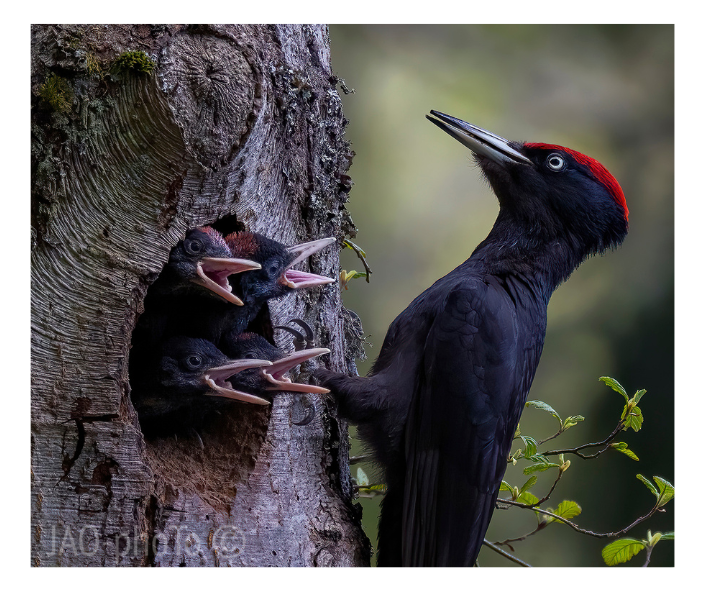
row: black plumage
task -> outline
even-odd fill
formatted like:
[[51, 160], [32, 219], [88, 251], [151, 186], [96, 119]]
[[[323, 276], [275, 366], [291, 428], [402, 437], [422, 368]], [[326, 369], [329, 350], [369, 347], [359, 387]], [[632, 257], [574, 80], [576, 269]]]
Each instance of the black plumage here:
[[228, 278], [232, 275], [260, 269], [260, 264], [252, 260], [233, 258], [230, 250], [221, 234], [209, 226], [189, 230], [184, 238], [171, 250], [168, 261], [156, 281], [150, 286], [145, 301], [145, 311], [140, 317], [133, 333], [133, 352], [130, 359], [139, 365], [151, 363], [154, 350], [162, 341], [170, 336], [183, 335], [208, 338], [213, 329], [200, 325], [215, 322], [209, 311], [243, 306], [243, 302], [233, 293]]
[[156, 421], [163, 425], [184, 423], [195, 424], [209, 412], [220, 404], [211, 397], [224, 398], [257, 404], [269, 404], [259, 397], [234, 390], [228, 380], [242, 372], [271, 365], [271, 361], [249, 357], [245, 359], [235, 359], [227, 357], [212, 343], [204, 339], [178, 336], [166, 339], [155, 351], [153, 363], [132, 381], [132, 399], [143, 426], [152, 424]]
[[233, 257], [230, 249], [221, 234], [212, 228], [207, 226], [189, 230], [184, 239], [175, 246], [170, 253], [169, 259], [162, 272], [150, 289], [150, 295], [155, 298], [198, 296], [242, 306], [242, 302], [232, 291], [228, 278], [232, 275], [246, 271], [259, 270], [262, 266], [256, 261]]
[[597, 161], [562, 146], [511, 142], [457, 119], [432, 110], [432, 122], [470, 148], [499, 201], [500, 211], [492, 230], [471, 257], [416, 298], [390, 325], [379, 355], [368, 377], [351, 377], [320, 369], [314, 374], [337, 397], [341, 414], [359, 425], [359, 434], [370, 444], [385, 472], [387, 488], [379, 521], [379, 566], [466, 566], [474, 564], [491, 517], [514, 434], [541, 355], [546, 327], [546, 310], [552, 292], [588, 256], [621, 243], [628, 230], [628, 213], [624, 196], [616, 180]]
[[[262, 266], [258, 270], [232, 277], [231, 281], [234, 293], [245, 303], [242, 307], [223, 309], [221, 330], [236, 334], [244, 333], [260, 313], [264, 305], [268, 300], [282, 297], [297, 289], [309, 288], [334, 282], [335, 279], [294, 269], [292, 267], [327, 246], [335, 242], [335, 238], [325, 238], [306, 243], [288, 247], [281, 243], [257, 233], [244, 231], [230, 234], [224, 238], [233, 257], [253, 260]], [[223, 338], [223, 331], [216, 339]]]
[[[145, 310], [134, 329], [130, 359], [130, 379], [133, 392], [132, 397], [143, 425], [158, 418], [160, 423], [171, 421], [175, 425], [198, 423], [219, 401], [205, 401], [204, 395], [235, 399], [256, 404], [270, 404], [270, 398], [257, 395], [263, 393], [268, 395], [280, 385], [288, 384], [285, 372], [298, 363], [329, 350], [312, 350], [291, 359], [261, 337], [249, 341], [276, 363], [271, 372], [247, 371], [238, 383], [244, 388], [236, 390], [229, 381], [204, 384], [203, 375], [186, 373], [184, 355], [196, 347], [201, 351], [193, 354], [218, 359], [228, 366], [232, 363], [237, 367], [241, 347], [234, 347], [240, 334], [257, 314], [268, 299], [285, 295], [294, 289], [329, 283], [332, 279], [291, 269], [293, 265], [333, 242], [332, 238], [289, 247], [257, 234], [241, 233], [229, 236], [227, 240], [241, 252], [247, 251], [253, 258], [237, 258], [220, 233], [209, 227], [188, 230], [185, 238], [172, 249], [167, 265], [149, 290], [145, 302]], [[292, 384], [290, 391], [327, 392], [323, 387]], [[231, 279], [235, 275], [246, 276], [253, 272], [257, 274], [244, 281]], [[171, 376], [165, 371], [166, 366], [174, 370]]]

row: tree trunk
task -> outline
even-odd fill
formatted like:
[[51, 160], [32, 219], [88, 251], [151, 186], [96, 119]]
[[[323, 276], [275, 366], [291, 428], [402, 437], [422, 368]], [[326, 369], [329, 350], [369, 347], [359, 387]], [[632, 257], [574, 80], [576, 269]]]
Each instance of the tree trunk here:
[[[43, 26], [32, 28], [32, 167], [32, 564], [71, 566], [348, 566], [369, 564], [369, 545], [351, 501], [347, 425], [336, 417], [333, 403], [324, 396], [309, 396], [316, 415], [306, 426], [294, 424], [309, 410], [294, 393], [279, 395], [267, 409], [236, 403], [198, 436], [144, 439], [130, 397], [128, 366], [132, 331], [142, 310], [145, 293], [188, 228], [215, 223], [223, 232], [247, 228], [290, 245], [330, 235], [342, 239], [356, 230], [344, 206], [351, 183], [346, 175], [352, 156], [344, 136], [345, 121], [330, 64], [326, 26]], [[356, 338], [335, 283], [271, 303], [269, 311], [273, 325], [301, 317], [314, 327], [318, 345], [332, 349], [330, 366], [340, 371], [351, 365]], [[339, 269], [338, 248], [330, 248], [311, 258], [311, 271], [335, 278]], [[278, 346], [291, 349], [290, 336], [276, 334]]]

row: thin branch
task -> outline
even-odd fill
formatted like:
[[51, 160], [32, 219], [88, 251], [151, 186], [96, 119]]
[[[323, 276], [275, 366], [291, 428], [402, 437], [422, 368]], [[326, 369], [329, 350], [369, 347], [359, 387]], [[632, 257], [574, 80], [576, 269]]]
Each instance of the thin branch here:
[[[609, 449], [609, 443], [617, 436], [624, 426], [625, 421], [622, 418], [612, 433], [607, 438], [602, 441], [593, 443], [587, 443], [574, 448], [566, 449], [553, 450], [541, 453], [545, 456], [572, 453], [584, 459], [594, 459]], [[606, 446], [595, 454], [587, 455], [580, 453], [580, 450], [602, 446]]]
[[545, 528], [548, 524], [548, 522], [540, 522], [536, 529], [520, 537], [514, 538], [509, 538], [502, 541], [494, 542], [498, 546], [507, 545], [513, 552], [513, 548], [510, 543], [523, 541]]
[[362, 249], [354, 243], [348, 239], [344, 239], [344, 243], [355, 252], [358, 257], [362, 262], [365, 268], [366, 272], [366, 282], [370, 283], [370, 275], [372, 272], [366, 260], [366, 255], [364, 255]]
[[646, 556], [646, 560], [644, 564], [642, 566], [647, 568], [650, 562], [651, 554], [654, 546], [648, 544], [645, 548], [647, 553]]
[[490, 542], [486, 539], [484, 539], [483, 544], [487, 547], [491, 549], [509, 560], [521, 566], [526, 567], [531, 567], [531, 565], [523, 561], [509, 553], [503, 550], [494, 544]]
[[554, 490], [558, 482], [562, 478], [563, 470], [559, 470], [559, 472], [557, 477], [547, 494], [541, 499], [535, 503], [527, 506], [530, 507], [535, 507], [540, 505], [547, 501], [550, 497]]
[[557, 437], [562, 434], [565, 430], [562, 428], [561, 429], [551, 436], [545, 439], [538, 441], [537, 442], [537, 447]]
[[553, 518], [571, 527], [576, 531], [593, 537], [604, 538], [618, 537], [626, 533], [639, 524], [654, 515], [657, 511], [664, 512], [664, 510], [659, 508], [657, 503], [650, 512], [643, 516], [638, 518], [630, 525], [617, 532], [599, 533], [594, 532], [581, 528], [574, 523], [560, 516], [548, 511], [535, 507], [507, 499], [498, 499], [499, 502], [535, 511]]

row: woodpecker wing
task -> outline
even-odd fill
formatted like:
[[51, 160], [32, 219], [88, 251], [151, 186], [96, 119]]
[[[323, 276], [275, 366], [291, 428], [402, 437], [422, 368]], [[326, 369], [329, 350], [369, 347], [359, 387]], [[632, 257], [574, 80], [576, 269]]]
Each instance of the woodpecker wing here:
[[404, 566], [472, 566], [482, 543], [506, 466], [506, 459], [529, 386], [521, 383], [526, 363], [537, 362], [536, 348], [520, 341], [516, 308], [508, 292], [493, 281], [466, 278], [449, 291], [430, 329], [425, 346], [421, 378], [411, 406], [405, 437], [406, 472], [402, 528], [402, 553]]

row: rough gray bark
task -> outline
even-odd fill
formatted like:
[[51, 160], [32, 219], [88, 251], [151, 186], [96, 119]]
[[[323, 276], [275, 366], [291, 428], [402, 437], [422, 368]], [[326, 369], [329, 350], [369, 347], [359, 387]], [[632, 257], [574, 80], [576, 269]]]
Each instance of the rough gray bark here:
[[[221, 565], [368, 565], [370, 549], [351, 501], [347, 461], [347, 426], [336, 417], [332, 403], [324, 397], [310, 397], [316, 408], [315, 420], [303, 427], [292, 424], [302, 411], [293, 394], [278, 396], [269, 410], [236, 403], [202, 434], [203, 449], [196, 437], [144, 440], [130, 398], [128, 367], [131, 334], [147, 290], [187, 228], [221, 221], [228, 229], [247, 228], [291, 244], [331, 235], [341, 239], [355, 230], [344, 206], [351, 183], [346, 175], [352, 155], [344, 138], [345, 121], [331, 68], [326, 27], [318, 26], [35, 26], [32, 30], [33, 143], [32, 264], [32, 565]], [[282, 299], [269, 307], [274, 325], [299, 316], [315, 327], [318, 344], [332, 348], [331, 367], [341, 370], [352, 360], [344, 335], [348, 330], [337, 284]], [[117, 57], [127, 50], [144, 51], [156, 64], [151, 74], [113, 66]], [[313, 257], [310, 270], [329, 276], [339, 273], [338, 249], [332, 247]], [[277, 334], [279, 346], [290, 348], [289, 336]]]

